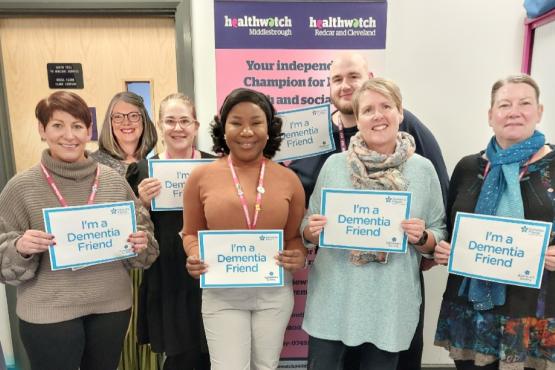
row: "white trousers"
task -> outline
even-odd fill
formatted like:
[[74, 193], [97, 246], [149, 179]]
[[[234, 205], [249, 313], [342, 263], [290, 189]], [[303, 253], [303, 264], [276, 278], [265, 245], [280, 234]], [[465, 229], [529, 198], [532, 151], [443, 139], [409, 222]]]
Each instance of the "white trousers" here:
[[285, 287], [267, 288], [203, 289], [202, 309], [203, 319], [210, 355], [212, 370], [275, 370], [278, 366], [284, 336], [294, 305], [292, 286], [289, 281]]

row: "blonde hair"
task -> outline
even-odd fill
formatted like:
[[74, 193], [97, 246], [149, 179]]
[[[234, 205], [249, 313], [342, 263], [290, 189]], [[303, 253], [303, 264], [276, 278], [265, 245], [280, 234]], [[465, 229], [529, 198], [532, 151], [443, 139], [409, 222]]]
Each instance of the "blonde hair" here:
[[398, 86], [392, 81], [388, 79], [378, 77], [374, 77], [364, 82], [355, 92], [353, 96], [353, 112], [356, 119], [358, 119], [359, 101], [362, 94], [367, 91], [372, 91], [382, 95], [393, 102], [399, 112], [403, 112], [402, 105], [402, 98], [400, 90]]
[[182, 103], [191, 109], [194, 119], [197, 120], [196, 109], [193, 100], [189, 97], [182, 93], [174, 93], [167, 96], [160, 102], [159, 113], [159, 121], [161, 121], [164, 115], [165, 108], [170, 101], [178, 101]]
[[505, 78], [499, 80], [494, 83], [491, 90], [491, 96], [490, 109], [494, 104], [496, 95], [499, 89], [509, 83], [515, 84], [522, 83], [529, 85], [533, 88], [535, 92], [536, 102], [539, 103], [540, 90], [538, 85], [536, 81], [530, 76], [526, 74], [518, 74], [514, 75], [511, 75]]
[[103, 126], [99, 138], [99, 149], [106, 152], [113, 157], [122, 160], [126, 159], [126, 154], [118, 143], [113, 133], [111, 118], [114, 106], [121, 101], [131, 104], [138, 108], [142, 118], [143, 128], [143, 132], [133, 155], [138, 160], [145, 158], [149, 152], [153, 149], [156, 144], [158, 137], [156, 129], [154, 124], [150, 118], [146, 109], [143, 98], [136, 94], [131, 92], [120, 92], [113, 97], [110, 102], [104, 118]]

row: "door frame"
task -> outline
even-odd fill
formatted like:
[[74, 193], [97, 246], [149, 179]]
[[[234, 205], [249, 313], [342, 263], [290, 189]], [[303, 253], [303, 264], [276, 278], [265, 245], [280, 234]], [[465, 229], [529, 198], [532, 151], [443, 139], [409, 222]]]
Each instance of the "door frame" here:
[[[94, 1], [84, 0], [77, 1], [59, 0], [55, 2], [48, 0], [0, 0], [0, 17], [21, 16], [91, 16], [98, 15], [111, 16], [115, 15], [128, 16], [167, 16], [175, 19], [175, 29], [177, 80], [178, 91], [182, 92], [189, 96], [194, 97], [194, 82], [191, 25], [191, 0], [179, 0], [175, 1], [159, 0], [98, 0]], [[14, 153], [12, 144], [3, 60], [0, 47], [0, 191], [16, 171]]]
[[[194, 97], [194, 84], [191, 24], [191, 0], [178, 0], [174, 1], [160, 0], [97, 0], [93, 1], [85, 0], [58, 0], [54, 3], [49, 0], [0, 0], [0, 17], [35, 16], [112, 16], [116, 15], [125, 16], [163, 16], [175, 18], [175, 29], [177, 80], [178, 91], [182, 92], [189, 96]], [[11, 177], [15, 175], [16, 171], [7, 98], [6, 81], [4, 73], [3, 59], [0, 44], [0, 192]], [[16, 291], [14, 287], [6, 286], [6, 292], [14, 354], [18, 370], [28, 370], [30, 366], [18, 333], [18, 322], [15, 310], [16, 298]]]

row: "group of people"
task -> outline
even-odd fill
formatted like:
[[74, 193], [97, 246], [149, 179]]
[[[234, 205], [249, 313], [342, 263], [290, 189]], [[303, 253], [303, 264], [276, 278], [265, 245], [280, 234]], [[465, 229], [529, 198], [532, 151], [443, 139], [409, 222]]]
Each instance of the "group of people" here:
[[[59, 91], [38, 102], [36, 112], [38, 133], [47, 144], [38, 165], [13, 177], [0, 194], [0, 282], [18, 286], [19, 331], [33, 369], [136, 369], [139, 360], [157, 363], [156, 352], [165, 354], [164, 369], [276, 370], [293, 304], [292, 275], [307, 265], [307, 249], [316, 247], [328, 220], [321, 213], [321, 190], [327, 188], [399, 191], [411, 192], [410, 216], [400, 224], [410, 246], [405, 254], [319, 248], [310, 270], [303, 328], [309, 335], [308, 369], [324, 370], [359, 369], [399, 370], [420, 369], [424, 304], [422, 272], [435, 264], [448, 264], [454, 218], [458, 211], [551, 222], [555, 221], [555, 152], [536, 128], [543, 111], [536, 82], [527, 75], [510, 76], [493, 84], [488, 120], [494, 134], [483, 152], [461, 159], [449, 180], [439, 145], [429, 130], [403, 106], [399, 87], [390, 80], [373, 77], [363, 56], [344, 52], [335, 58], [330, 69], [330, 99], [337, 110], [331, 115], [336, 152], [293, 161], [287, 168], [271, 160], [282, 141], [282, 121], [267, 95], [242, 87], [228, 94], [211, 126], [214, 155], [197, 150], [195, 143], [199, 127], [193, 102], [182, 94], [171, 94], [161, 102], [157, 124], [165, 147], [153, 158], [168, 159], [214, 158], [212, 162], [196, 167], [185, 183], [182, 211], [151, 212], [150, 203], [161, 192], [161, 180], [149, 177], [146, 157], [158, 141], [156, 125], [151, 120], [140, 97], [130, 92], [118, 93], [110, 102], [99, 139], [99, 151], [90, 154], [85, 147], [91, 136], [91, 116], [86, 104], [77, 94]], [[545, 270], [540, 290], [449, 275], [436, 333], [436, 344], [447, 348], [458, 369], [555, 369], [555, 271], [555, 246], [550, 246], [545, 257]], [[133, 200], [139, 230], [128, 237], [137, 257], [73, 270], [51, 271], [48, 247], [56, 243], [56, 236], [45, 232], [42, 208]], [[274, 259], [286, 272], [284, 287], [199, 289], [198, 278], [212, 268], [199, 257], [199, 230], [247, 230], [283, 229], [284, 248]]]

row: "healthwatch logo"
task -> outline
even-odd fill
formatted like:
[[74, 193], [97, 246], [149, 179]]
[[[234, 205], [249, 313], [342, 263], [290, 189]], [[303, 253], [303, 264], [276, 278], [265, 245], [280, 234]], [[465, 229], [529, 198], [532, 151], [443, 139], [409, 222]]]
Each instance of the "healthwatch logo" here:
[[318, 29], [331, 28], [338, 28], [351, 29], [356, 28], [371, 29], [376, 28], [376, 20], [372, 17], [363, 18], [361, 17], [357, 18], [353, 18], [331, 17], [321, 19], [309, 17], [309, 27]]
[[292, 21], [288, 16], [282, 17], [274, 17], [260, 18], [256, 16], [245, 16], [237, 18], [224, 15], [224, 27], [237, 28], [245, 27], [252, 28], [288, 28], [292, 27]]

